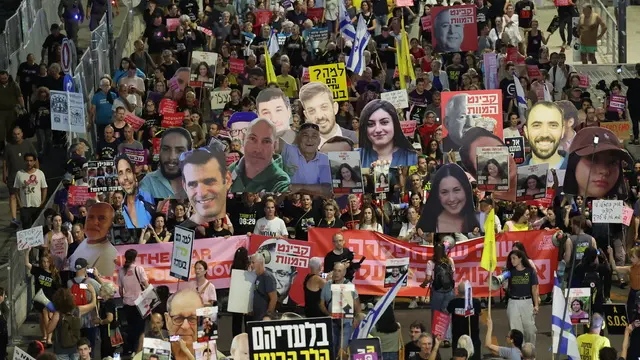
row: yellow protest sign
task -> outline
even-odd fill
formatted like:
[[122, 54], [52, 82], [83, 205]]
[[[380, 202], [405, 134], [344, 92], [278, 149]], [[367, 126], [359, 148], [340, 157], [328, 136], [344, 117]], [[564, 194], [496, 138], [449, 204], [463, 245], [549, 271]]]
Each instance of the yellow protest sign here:
[[320, 82], [324, 83], [332, 90], [334, 101], [348, 101], [348, 92], [346, 75], [345, 64], [343, 63], [337, 63], [335, 64], [330, 64], [313, 66], [309, 67], [309, 76], [311, 82]]
[[631, 125], [630, 121], [618, 121], [616, 122], [601, 122], [600, 127], [609, 129], [621, 140], [626, 140], [630, 139]]

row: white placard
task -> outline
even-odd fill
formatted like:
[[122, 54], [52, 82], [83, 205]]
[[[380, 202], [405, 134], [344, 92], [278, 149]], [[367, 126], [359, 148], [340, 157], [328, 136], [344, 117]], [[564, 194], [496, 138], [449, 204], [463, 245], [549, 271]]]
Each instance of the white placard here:
[[160, 304], [160, 301], [157, 294], [154, 289], [153, 285], [149, 284], [149, 285], [139, 296], [134, 303], [138, 309], [142, 317], [145, 318], [150, 315], [152, 310]]
[[28, 354], [17, 346], [14, 348], [13, 359], [16, 360], [36, 360]]
[[211, 109], [213, 110], [217, 110], [224, 109], [225, 105], [229, 102], [231, 101], [230, 96], [231, 90], [216, 90], [218, 91], [213, 91], [211, 94]]
[[385, 100], [393, 104], [396, 109], [404, 109], [409, 107], [408, 100], [408, 95], [406, 90], [403, 89], [399, 90], [381, 93], [381, 100]]
[[16, 232], [17, 242], [17, 246], [19, 251], [42, 245], [44, 245], [44, 240], [43, 227], [41, 226], [34, 227]]
[[466, 280], [465, 283], [465, 309], [464, 307], [465, 315], [463, 316], [469, 316], [474, 315], [473, 296], [473, 294], [472, 285], [470, 281]]
[[242, 94], [243, 97], [249, 94], [251, 91], [255, 86], [253, 85], [243, 85], [243, 89]]
[[594, 200], [592, 204], [592, 223], [613, 223], [620, 224], [622, 223], [623, 211], [624, 204], [623, 200]]
[[355, 290], [355, 285], [351, 283], [346, 284], [332, 284], [331, 287], [332, 294], [331, 309], [331, 314], [332, 318], [352, 318], [354, 314], [354, 304], [353, 293]]
[[150, 355], [154, 355], [160, 360], [171, 360], [171, 344], [169, 341], [165, 341], [161, 339], [152, 338], [148, 337], [144, 337], [143, 344], [143, 350], [142, 354], [141, 359], [149, 359]]
[[393, 287], [398, 281], [404, 277], [404, 280], [401, 286], [403, 287], [407, 286], [407, 281], [408, 277], [403, 276], [408, 272], [409, 266], [409, 257], [405, 258], [391, 258], [386, 260], [385, 265], [385, 271], [384, 288]]
[[192, 51], [191, 65], [197, 65], [202, 62], [206, 62], [208, 66], [216, 66], [217, 64], [218, 54], [214, 52]]
[[251, 312], [253, 308], [253, 295], [254, 293], [252, 288], [255, 282], [257, 276], [254, 272], [236, 269], [233, 269], [231, 275], [229, 294], [229, 299], [227, 307], [228, 312], [244, 314]]
[[195, 231], [178, 226], [175, 226], [172, 256], [171, 260], [170, 275], [184, 281], [188, 281], [190, 273], [193, 247], [193, 243], [195, 236]]
[[52, 90], [50, 99], [51, 113], [51, 122], [52, 130], [67, 131], [78, 133], [85, 133], [86, 131], [85, 113], [83, 95], [80, 93], [57, 91]]

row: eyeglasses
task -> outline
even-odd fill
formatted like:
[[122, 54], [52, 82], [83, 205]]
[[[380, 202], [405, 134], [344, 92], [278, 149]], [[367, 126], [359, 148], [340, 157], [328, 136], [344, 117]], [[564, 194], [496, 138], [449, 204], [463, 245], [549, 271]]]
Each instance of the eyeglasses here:
[[196, 325], [197, 323], [197, 316], [192, 316], [186, 317], [179, 315], [175, 316], [171, 316], [172, 323], [176, 326], [180, 326], [183, 325], [185, 320], [187, 320], [190, 325]]
[[234, 129], [230, 130], [230, 135], [233, 137], [239, 137], [241, 133], [242, 134], [244, 135], [247, 133], [247, 129], [249, 128], [245, 128], [241, 129]]

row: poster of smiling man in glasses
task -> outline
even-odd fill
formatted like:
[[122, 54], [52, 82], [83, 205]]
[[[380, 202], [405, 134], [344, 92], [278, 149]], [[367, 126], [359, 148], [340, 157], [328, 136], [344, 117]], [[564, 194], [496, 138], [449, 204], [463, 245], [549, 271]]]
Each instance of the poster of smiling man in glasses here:
[[[279, 239], [257, 236], [255, 241], [251, 240], [250, 249], [250, 253], [258, 253], [262, 254], [265, 260], [265, 268], [272, 272], [276, 280], [276, 289], [279, 303], [288, 306], [286, 307], [304, 304], [304, 298], [303, 281], [309, 271], [309, 261], [312, 251], [312, 247], [310, 243], [303, 241]], [[258, 239], [264, 239], [263, 243]]]
[[226, 217], [226, 205], [227, 193], [231, 185], [231, 175], [226, 166], [226, 161], [223, 143], [214, 139], [208, 146], [182, 153], [179, 160], [179, 166], [182, 176], [182, 186], [194, 211], [190, 218], [180, 225], [187, 228], [195, 228], [201, 225]]

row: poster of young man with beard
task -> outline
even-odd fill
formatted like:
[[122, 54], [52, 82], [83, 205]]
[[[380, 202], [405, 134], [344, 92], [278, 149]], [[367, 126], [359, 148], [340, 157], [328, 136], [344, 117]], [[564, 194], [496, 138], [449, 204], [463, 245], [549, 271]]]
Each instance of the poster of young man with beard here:
[[531, 153], [527, 158], [523, 165], [535, 165], [544, 163], [548, 163], [550, 169], [566, 169], [567, 165], [566, 153], [560, 150], [560, 143], [564, 133], [564, 119], [562, 109], [556, 104], [546, 101], [542, 101], [535, 104], [530, 110], [523, 129], [531, 148]]

